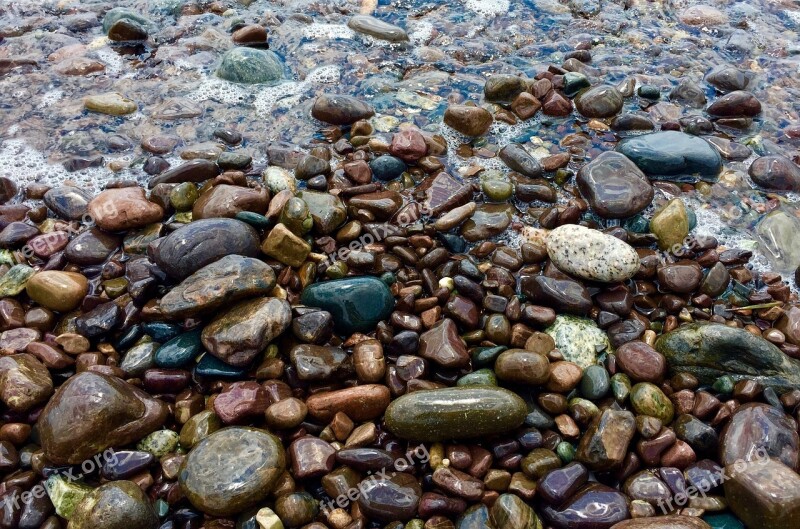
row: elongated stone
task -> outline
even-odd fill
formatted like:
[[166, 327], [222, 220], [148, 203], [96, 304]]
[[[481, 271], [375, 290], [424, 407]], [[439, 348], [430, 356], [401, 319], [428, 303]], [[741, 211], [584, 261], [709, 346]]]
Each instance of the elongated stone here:
[[150, 179], [147, 187], [152, 188], [161, 183], [180, 183], [189, 182], [198, 183], [215, 177], [220, 174], [221, 170], [214, 162], [204, 159], [195, 159], [178, 166], [170, 169]]
[[523, 421], [527, 413], [527, 408], [524, 401], [514, 393], [505, 389], [485, 386], [463, 386], [415, 392], [404, 395], [392, 402], [386, 411], [385, 420], [389, 430], [400, 438], [432, 442], [453, 439], [465, 439], [503, 433], [518, 427]]
[[736, 464], [726, 467], [725, 474], [729, 479], [725, 481], [724, 486], [726, 500], [732, 511], [750, 528], [769, 529], [795, 529], [800, 521], [800, 476], [782, 463], [771, 459], [764, 460], [743, 465]]
[[347, 24], [349, 28], [357, 32], [369, 35], [378, 39], [393, 42], [399, 42], [408, 41], [408, 36], [406, 32], [398, 26], [388, 23], [369, 15], [354, 15], [349, 19]]
[[708, 523], [697, 517], [681, 515], [671, 515], [667, 516], [662, 516], [632, 519], [623, 521], [613, 525], [611, 529], [711, 529]]
[[18, 264], [11, 267], [0, 279], [0, 298], [11, 297], [15, 296], [24, 290], [28, 281], [34, 274], [35, 270], [31, 267], [22, 264]]
[[681, 181], [692, 181], [698, 179], [706, 181], [716, 181], [722, 166], [722, 160], [718, 151], [702, 138], [675, 131], [664, 131], [628, 138], [620, 142], [616, 149], [630, 159], [646, 174], [650, 177]]
[[639, 269], [639, 258], [634, 248], [617, 238], [593, 229], [571, 224], [558, 227], [550, 232], [546, 240], [548, 254], [555, 265], [564, 272], [588, 280], [607, 282], [620, 282], [631, 278]]
[[343, 334], [350, 334], [354, 332], [367, 332], [373, 330], [378, 322], [387, 318], [394, 307], [394, 299], [387, 285], [377, 278], [366, 276], [314, 283], [305, 288], [301, 296], [301, 302], [306, 305], [320, 308], [331, 313], [333, 317], [336, 329]]

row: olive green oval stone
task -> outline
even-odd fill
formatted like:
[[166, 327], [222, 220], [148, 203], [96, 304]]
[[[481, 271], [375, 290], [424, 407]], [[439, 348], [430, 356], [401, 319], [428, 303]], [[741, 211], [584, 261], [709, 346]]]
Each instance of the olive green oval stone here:
[[209, 410], [204, 410], [192, 416], [188, 419], [181, 429], [179, 438], [181, 449], [189, 450], [203, 439], [207, 437], [211, 434], [221, 429], [223, 425], [221, 419], [213, 412]]
[[472, 386], [476, 385], [485, 386], [497, 386], [497, 379], [494, 372], [486, 368], [479, 369], [462, 377], [457, 380], [457, 386]]
[[286, 459], [284, 450], [279, 439], [266, 431], [248, 427], [230, 427], [218, 431], [210, 435], [197, 444], [184, 461], [179, 474], [179, 483], [184, 493], [193, 505], [205, 513], [217, 516], [229, 516], [241, 512], [258, 504], [267, 497], [286, 467]]
[[155, 529], [158, 525], [159, 521], [153, 506], [148, 498], [137, 484], [131, 481], [113, 481], [102, 485], [85, 495], [76, 507], [68, 525], [68, 529]]
[[390, 404], [386, 411], [385, 418], [386, 425], [392, 433], [401, 438], [432, 442], [453, 439], [465, 439], [507, 432], [521, 425], [527, 414], [526, 404], [518, 395], [505, 389], [486, 386], [464, 386], [413, 392], [400, 397]]
[[674, 415], [674, 408], [672, 403], [659, 387], [651, 383], [637, 383], [631, 390], [630, 396], [631, 402], [637, 414], [655, 417], [661, 420], [663, 424], [667, 425], [671, 423]]
[[387, 285], [378, 278], [366, 276], [362, 277], [348, 278], [312, 284], [305, 288], [301, 297], [301, 302], [307, 306], [318, 307], [331, 313], [338, 331], [344, 334], [350, 334], [354, 332], [365, 332], [374, 330], [376, 324], [389, 316], [394, 307], [394, 299]]
[[35, 272], [33, 268], [23, 264], [19, 264], [10, 268], [0, 279], [0, 298], [10, 297], [15, 296], [24, 290], [28, 280]]

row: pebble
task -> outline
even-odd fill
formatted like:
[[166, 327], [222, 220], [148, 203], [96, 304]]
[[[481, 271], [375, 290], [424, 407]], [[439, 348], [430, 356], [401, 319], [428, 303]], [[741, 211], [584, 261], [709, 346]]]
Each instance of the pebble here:
[[580, 169], [576, 178], [576, 182], [582, 194], [589, 202], [593, 211], [603, 218], [622, 218], [634, 216], [649, 206], [654, 196], [654, 190], [645, 174], [632, 162], [624, 155], [614, 151], [605, 151]]
[[336, 329], [340, 332], [347, 334], [372, 330], [378, 322], [387, 318], [394, 307], [394, 299], [385, 283], [378, 279], [373, 277], [364, 276], [323, 282], [310, 285], [303, 290], [301, 300], [303, 304], [327, 311], [333, 316]]
[[707, 142], [701, 138], [676, 131], [663, 131], [629, 138], [620, 141], [616, 150], [629, 158], [646, 174], [650, 177], [668, 180], [683, 181], [692, 181], [698, 179], [711, 182], [716, 181], [722, 167], [721, 155]]
[[84, 97], [84, 105], [87, 110], [104, 114], [117, 116], [121, 116], [133, 113], [138, 110], [138, 105], [132, 100], [118, 93], [107, 93]]
[[608, 118], [614, 116], [622, 109], [623, 101], [622, 95], [616, 88], [606, 85], [600, 85], [588, 89], [580, 93], [574, 100], [577, 110], [584, 116], [590, 118]]
[[605, 332], [598, 327], [593, 320], [567, 315], [557, 315], [554, 323], [545, 330], [554, 340], [556, 346], [561, 353], [564, 359], [574, 363], [584, 369], [596, 363], [598, 351], [612, 348], [609, 339]]
[[629, 279], [639, 270], [639, 256], [631, 246], [617, 238], [595, 230], [576, 225], [565, 225], [551, 231], [548, 235], [546, 241], [548, 254], [553, 263], [561, 270], [584, 279], [605, 282], [617, 282]]
[[385, 40], [391, 42], [402, 42], [410, 40], [407, 34], [401, 27], [386, 22], [369, 15], [354, 15], [347, 21], [347, 26], [354, 31], [368, 35], [381, 40]]
[[606, 409], [593, 420], [579, 442], [575, 456], [576, 460], [582, 463], [592, 470], [601, 471], [617, 468], [622, 465], [635, 431], [635, 421], [634, 416], [631, 412]]
[[230, 82], [246, 84], [276, 84], [284, 79], [284, 67], [278, 55], [271, 51], [245, 47], [234, 47], [224, 54], [216, 71], [217, 76]]
[[316, 119], [334, 125], [349, 125], [361, 120], [367, 119], [373, 116], [375, 112], [371, 105], [351, 96], [327, 94], [324, 94], [316, 98], [312, 108], [311, 115]]
[[23, 353], [0, 357], [0, 399], [12, 412], [26, 412], [32, 408], [47, 401], [53, 393], [53, 381], [47, 368], [35, 357], [29, 354]]
[[35, 274], [28, 279], [25, 288], [27, 295], [42, 306], [54, 311], [65, 312], [73, 310], [81, 303], [88, 292], [88, 280], [82, 275], [75, 272], [67, 272], [51, 270], [45, 270]]
[[748, 173], [755, 183], [767, 189], [795, 191], [800, 190], [800, 168], [793, 162], [784, 156], [775, 154], [758, 157], [752, 163], [749, 168]]
[[451, 105], [445, 110], [444, 117], [444, 123], [458, 132], [464, 135], [474, 137], [481, 136], [487, 133], [493, 121], [491, 113], [481, 107], [465, 105]]
[[164, 213], [161, 207], [147, 199], [144, 190], [138, 187], [124, 187], [126, 188], [109, 189], [102, 192], [90, 201], [88, 205], [88, 212], [99, 228], [110, 232], [125, 231], [142, 227], [161, 220]]

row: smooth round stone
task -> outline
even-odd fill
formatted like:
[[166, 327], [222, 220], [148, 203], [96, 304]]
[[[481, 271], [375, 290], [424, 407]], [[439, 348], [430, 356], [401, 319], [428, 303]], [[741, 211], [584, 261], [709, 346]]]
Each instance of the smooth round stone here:
[[199, 183], [215, 177], [222, 171], [217, 164], [210, 160], [201, 158], [197, 158], [163, 172], [152, 178], [148, 181], [148, 187], [152, 189], [159, 184]]
[[567, 315], [558, 315], [555, 322], [544, 331], [554, 339], [557, 348], [561, 351], [565, 360], [575, 363], [584, 369], [597, 362], [597, 355], [598, 351], [611, 349], [611, 344], [606, 333], [596, 325], [594, 321], [590, 319]]
[[632, 405], [637, 414], [655, 417], [662, 421], [663, 424], [667, 425], [671, 423], [674, 415], [674, 408], [672, 403], [659, 387], [651, 383], [642, 382], [634, 385], [631, 391], [630, 397]]
[[593, 212], [604, 218], [623, 218], [632, 216], [644, 210], [651, 202], [654, 196], [654, 190], [646, 176], [635, 164], [622, 154], [612, 151], [606, 151], [581, 168], [576, 178], [576, 182], [583, 196], [589, 201]]
[[370, 519], [384, 523], [397, 520], [404, 521], [411, 519], [416, 515], [418, 505], [422, 494], [422, 490], [415, 477], [409, 474], [400, 472], [385, 479], [373, 479], [369, 478], [361, 482], [359, 489], [361, 493], [358, 498], [358, 504], [362, 512]]
[[248, 427], [229, 427], [215, 432], [198, 443], [189, 453], [181, 467], [179, 478], [181, 489], [193, 505], [204, 513], [216, 516], [230, 516], [255, 506], [267, 497], [286, 467], [286, 457], [279, 439], [266, 431]]
[[223, 184], [219, 184], [199, 196], [192, 206], [192, 220], [220, 217], [234, 218], [240, 211], [251, 211], [263, 215], [267, 210], [269, 199], [269, 192], [264, 188], [255, 189], [241, 186]]
[[664, 131], [623, 139], [615, 149], [629, 158], [647, 175], [654, 178], [679, 181], [693, 181], [698, 179], [711, 182], [716, 181], [722, 167], [722, 159], [717, 150], [701, 138], [676, 131]]
[[545, 355], [534, 352], [526, 351], [522, 349], [511, 349], [500, 354], [495, 362], [494, 369], [497, 377], [502, 380], [508, 382], [535, 385], [541, 385], [546, 383], [550, 375], [550, 363]]
[[73, 272], [46, 270], [35, 274], [26, 281], [26, 292], [32, 300], [49, 309], [59, 312], [68, 312], [79, 306], [88, 292], [88, 281], [83, 275]]
[[798, 244], [797, 236], [800, 231], [800, 219], [785, 210], [775, 210], [761, 219], [756, 227], [756, 231], [762, 250], [769, 260], [773, 270], [789, 277], [800, 265], [800, 244]]
[[127, 42], [147, 40], [148, 36], [146, 28], [134, 20], [126, 19], [120, 19], [112, 25], [108, 32], [108, 39], [115, 42]]
[[202, 352], [201, 335], [200, 328], [192, 331], [184, 333], [166, 342], [157, 349], [154, 360], [156, 366], [166, 368], [180, 368], [186, 366]]
[[103, 477], [110, 481], [126, 479], [136, 475], [145, 470], [155, 461], [155, 457], [151, 454], [146, 452], [129, 450], [119, 450], [115, 452], [116, 457], [109, 458], [104, 464], [101, 472]]
[[580, 384], [580, 389], [581, 393], [585, 398], [593, 400], [598, 400], [606, 396], [610, 388], [610, 378], [608, 372], [603, 366], [597, 365], [593, 365], [588, 367], [584, 370]]
[[563, 92], [567, 97], [572, 98], [578, 94], [582, 90], [590, 87], [590, 81], [584, 74], [577, 72], [568, 72], [563, 75], [564, 83]]
[[124, 7], [116, 7], [109, 10], [104, 16], [102, 26], [103, 32], [107, 34], [113, 25], [120, 20], [131, 20], [136, 22], [152, 31], [157, 30], [155, 24], [151, 21], [135, 11]]
[[527, 407], [522, 399], [513, 392], [500, 388], [481, 386], [477, 387], [455, 387], [421, 391], [417, 391], [401, 396], [390, 404], [385, 413], [386, 427], [399, 438], [434, 442], [452, 439], [465, 439], [485, 436], [507, 432], [521, 425], [527, 414]]
[[659, 246], [663, 250], [673, 250], [682, 246], [690, 230], [688, 213], [684, 203], [679, 197], [671, 200], [654, 214], [650, 222], [650, 231], [657, 237]]
[[606, 85], [599, 85], [591, 88], [579, 94], [574, 100], [576, 108], [584, 116], [590, 118], [606, 118], [614, 116], [622, 109], [623, 103], [623, 99], [622, 95], [616, 88]]
[[370, 167], [375, 178], [382, 181], [390, 181], [399, 178], [407, 169], [405, 162], [399, 158], [389, 155], [384, 155], [376, 158], [369, 163]]
[[507, 103], [511, 102], [521, 93], [527, 89], [527, 84], [525, 80], [519, 76], [508, 74], [492, 74], [486, 81], [484, 87], [484, 96], [487, 101]]
[[216, 71], [216, 75], [221, 78], [235, 83], [252, 84], [275, 84], [284, 79], [284, 67], [279, 57], [272, 51], [246, 47], [234, 47], [224, 55]]
[[509, 177], [499, 171], [487, 170], [482, 173], [481, 186], [483, 192], [489, 201], [496, 202], [504, 202], [510, 198], [514, 191], [514, 187]]
[[670, 93], [669, 97], [670, 101], [680, 103], [693, 108], [701, 108], [705, 105], [707, 100], [703, 89], [694, 82], [689, 79], [684, 78]]
[[564, 272], [584, 279], [605, 282], [618, 282], [627, 280], [639, 271], [639, 256], [634, 248], [617, 238], [599, 231], [576, 225], [562, 225], [548, 233], [546, 241], [548, 254], [553, 263]]
[[249, 367], [236, 367], [226, 363], [214, 356], [206, 353], [202, 356], [195, 369], [196, 375], [210, 378], [241, 379], [247, 371]]
[[391, 24], [369, 15], [353, 15], [348, 21], [347, 26], [354, 31], [368, 35], [378, 39], [393, 42], [403, 42], [409, 40], [407, 33], [401, 27]]
[[573, 462], [561, 468], [555, 469], [549, 472], [541, 479], [537, 485], [537, 495], [551, 504], [561, 504], [574, 494], [575, 492], [587, 482], [589, 477], [589, 472], [583, 464], [577, 462]]
[[330, 313], [333, 317], [337, 331], [348, 335], [354, 332], [367, 332], [373, 330], [377, 323], [388, 318], [394, 307], [394, 299], [387, 285], [377, 278], [365, 276], [363, 277], [347, 278], [311, 284], [304, 289], [301, 296], [301, 302], [305, 305], [312, 307], [317, 307]]
[[630, 517], [628, 500], [622, 492], [602, 484], [596, 483], [591, 483], [586, 485], [567, 501], [560, 505], [542, 505], [540, 512], [547, 523], [557, 529], [609, 529], [617, 523]]
[[465, 135], [474, 137], [481, 136], [487, 133], [493, 121], [493, 118], [490, 112], [480, 107], [465, 105], [450, 105], [445, 111], [443, 119], [446, 125]]
[[143, 438], [137, 445], [137, 449], [152, 454], [155, 458], [160, 458], [168, 454], [173, 452], [177, 449], [179, 442], [179, 434], [171, 430], [158, 430]]
[[484, 529], [492, 527], [492, 523], [490, 520], [488, 508], [482, 504], [478, 504], [469, 507], [457, 520], [455, 524], [455, 529]]
[[360, 120], [366, 120], [373, 116], [375, 112], [372, 106], [352, 96], [333, 94], [324, 94], [317, 97], [312, 108], [311, 115], [316, 119], [334, 125], [349, 125]]
[[472, 217], [463, 224], [461, 228], [461, 236], [469, 242], [478, 242], [500, 234], [510, 225], [513, 214], [513, 207], [508, 204], [480, 204], [476, 209]]
[[792, 418], [774, 407], [759, 403], [750, 403], [742, 406], [736, 411], [721, 433], [719, 446], [720, 460], [723, 465], [730, 465], [742, 460], [747, 461], [760, 460], [766, 454], [770, 457], [778, 459], [790, 468], [797, 470], [800, 466], [799, 456], [800, 450], [800, 441]]
[[38, 421], [38, 428], [42, 447], [47, 458], [55, 464], [78, 464], [109, 447], [126, 445], [141, 438], [160, 427], [166, 419], [169, 410], [165, 404], [118, 378], [88, 371], [84, 371], [73, 376], [61, 385], [45, 407]]
[[679, 439], [689, 444], [696, 453], [702, 455], [711, 455], [717, 450], [719, 443], [718, 436], [714, 428], [706, 424], [692, 415], [684, 414], [678, 417], [675, 422], [673, 428], [678, 438]]
[[104, 114], [119, 116], [130, 114], [138, 111], [138, 105], [132, 100], [118, 93], [108, 93], [84, 97], [84, 105], [87, 110]]
[[184, 279], [201, 268], [228, 255], [239, 255], [247, 257], [256, 257], [259, 253], [259, 238], [257, 232], [249, 225], [236, 219], [216, 218], [196, 221], [179, 228], [164, 238], [153, 252], [153, 260], [168, 274], [177, 279]]
[[473, 386], [478, 385], [497, 386], [497, 378], [495, 374], [492, 370], [484, 368], [485, 369], [479, 369], [462, 377], [457, 380], [457, 386]]
[[53, 381], [47, 368], [35, 356], [25, 353], [0, 357], [0, 400], [13, 412], [26, 412], [35, 406], [47, 401], [53, 391]]
[[118, 249], [121, 241], [119, 237], [108, 234], [96, 228], [82, 232], [69, 242], [65, 248], [65, 256], [70, 262], [81, 265], [90, 265], [103, 263], [112, 253]]
[[150, 500], [136, 483], [129, 481], [113, 481], [104, 484], [85, 495], [74, 511], [67, 527], [69, 529], [156, 529], [159, 525], [158, 517]]
[[694, 324], [683, 325], [659, 337], [654, 347], [666, 357], [671, 374], [686, 372], [696, 376], [701, 384], [714, 384], [717, 379], [727, 375], [734, 381], [751, 380], [781, 392], [789, 391], [800, 385], [800, 361], [789, 357], [770, 342], [745, 330], [717, 324]]
[[787, 157], [780, 155], [769, 155], [760, 157], [753, 161], [749, 168], [748, 173], [754, 182], [760, 186], [769, 189], [796, 191], [800, 190], [800, 167]]
[[130, 376], [135, 377], [141, 376], [149, 369], [155, 365], [154, 361], [155, 353], [160, 344], [154, 342], [147, 342], [136, 345], [127, 352], [118, 366]]
[[275, 502], [275, 511], [282, 523], [289, 527], [299, 527], [311, 522], [315, 519], [319, 511], [319, 502], [307, 492], [293, 492], [295, 493], [286, 494], [279, 496]]
[[719, 98], [708, 107], [707, 111], [710, 115], [718, 117], [753, 117], [761, 113], [761, 104], [752, 93], [745, 91], [733, 91]]
[[666, 360], [663, 355], [644, 342], [638, 341], [632, 341], [624, 344], [617, 349], [615, 353], [617, 366], [635, 382], [648, 382], [657, 383], [661, 381], [666, 373], [667, 365]]
[[171, 290], [160, 300], [159, 305], [164, 316], [168, 318], [183, 318], [209, 312], [222, 306], [245, 298], [268, 294], [274, 288], [276, 280], [274, 272], [270, 266], [258, 259], [236, 255], [228, 255], [198, 270]]

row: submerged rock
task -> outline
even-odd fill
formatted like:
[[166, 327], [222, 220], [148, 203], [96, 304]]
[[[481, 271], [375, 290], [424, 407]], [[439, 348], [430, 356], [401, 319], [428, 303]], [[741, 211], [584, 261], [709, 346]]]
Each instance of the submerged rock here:
[[357, 121], [370, 118], [376, 113], [372, 106], [354, 97], [345, 95], [324, 94], [316, 98], [311, 113], [313, 117], [321, 121], [335, 125], [349, 125]]
[[369, 35], [375, 38], [392, 42], [403, 42], [409, 40], [407, 33], [400, 27], [386, 22], [372, 16], [366, 15], [354, 15], [349, 19], [347, 24], [349, 28], [357, 32]]
[[576, 182], [582, 194], [589, 202], [593, 211], [603, 218], [621, 218], [633, 216], [646, 208], [651, 202], [654, 196], [654, 190], [646, 176], [635, 164], [625, 156], [614, 151], [606, 151], [581, 168], [576, 178]]
[[789, 275], [800, 266], [800, 241], [798, 234], [800, 234], [800, 218], [781, 210], [777, 210], [770, 213], [760, 220], [755, 230], [762, 249], [773, 267], [773, 270], [782, 274]]
[[225, 53], [216, 71], [216, 75], [221, 78], [235, 83], [250, 84], [275, 84], [284, 79], [284, 67], [279, 57], [272, 51], [245, 47], [236, 47]]

